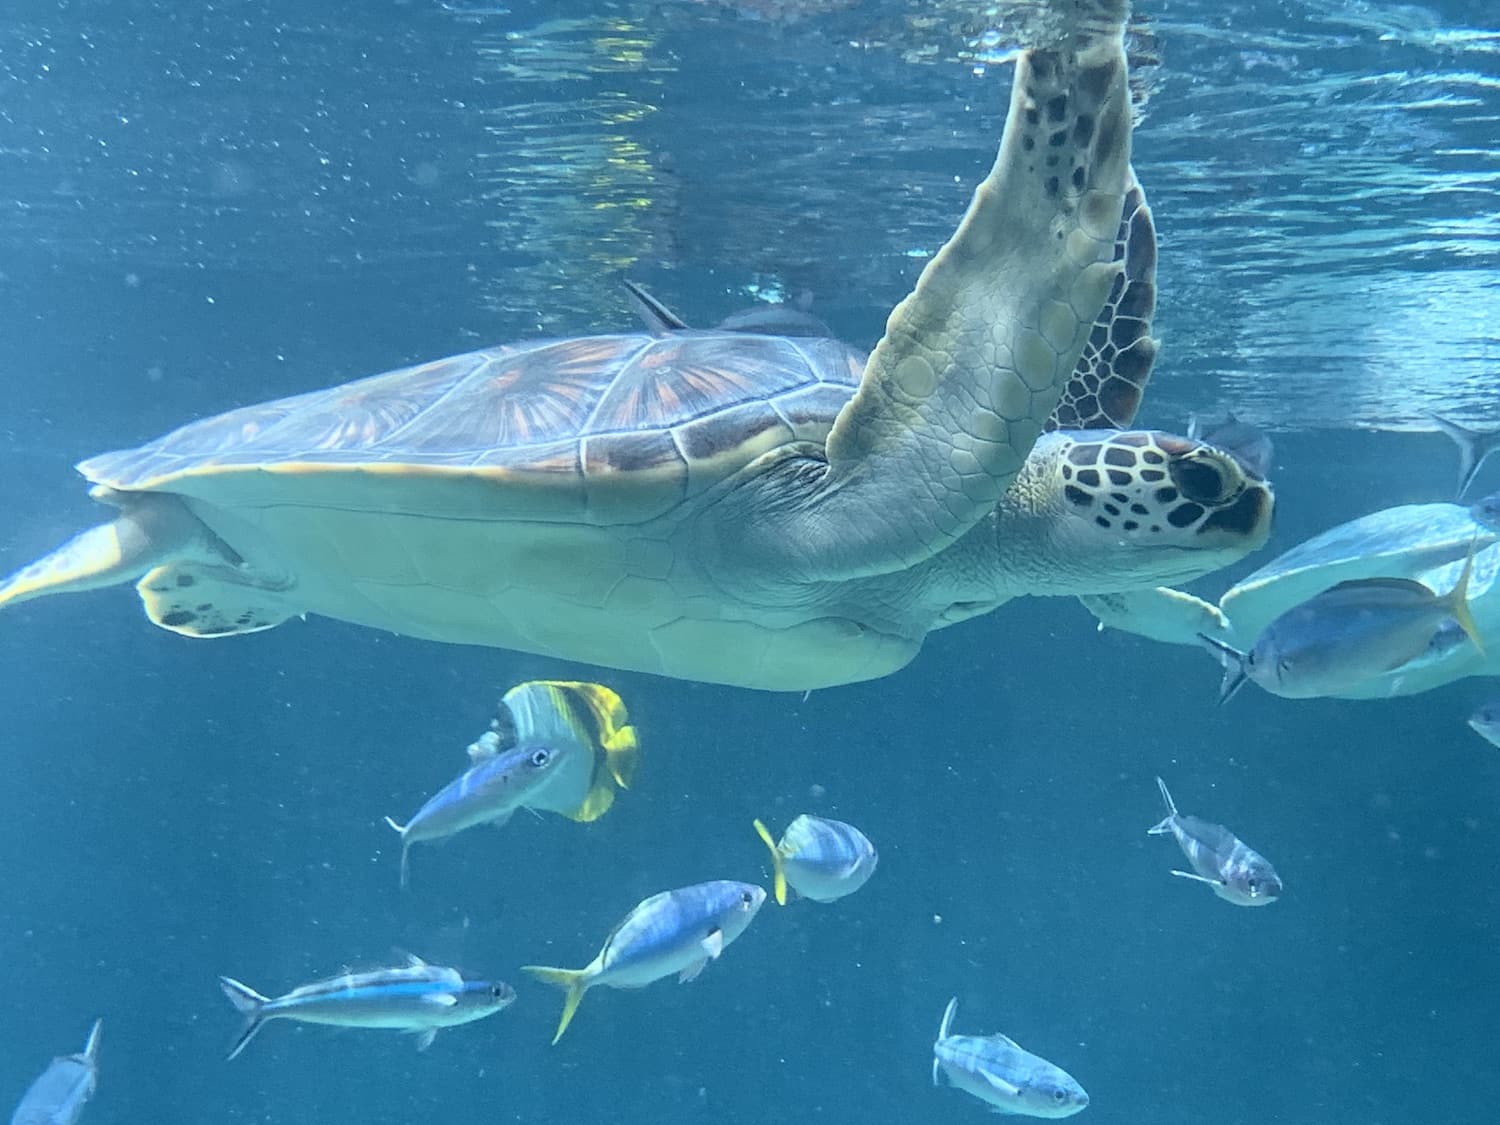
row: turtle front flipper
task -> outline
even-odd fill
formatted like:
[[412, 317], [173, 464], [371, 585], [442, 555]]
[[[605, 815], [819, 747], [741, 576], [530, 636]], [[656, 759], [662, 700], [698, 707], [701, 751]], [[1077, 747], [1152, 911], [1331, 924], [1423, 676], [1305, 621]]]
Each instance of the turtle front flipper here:
[[853, 399], [841, 411], [826, 443], [827, 469], [806, 506], [805, 551], [827, 577], [888, 572], [924, 561], [955, 541], [991, 510], [1014, 479], [1069, 381], [1122, 266], [1113, 260], [1130, 173], [1131, 112], [1123, 40], [1124, 3], [1097, 0], [1096, 15], [1021, 54], [999, 155], [955, 234], [926, 266], [913, 292], [894, 309]]
[[91, 494], [95, 499], [120, 507], [116, 519], [81, 533], [56, 550], [18, 571], [0, 584], [0, 608], [50, 594], [83, 591], [119, 584], [138, 578], [147, 571], [178, 558], [206, 553], [212, 534], [175, 495], [121, 493], [99, 485]]

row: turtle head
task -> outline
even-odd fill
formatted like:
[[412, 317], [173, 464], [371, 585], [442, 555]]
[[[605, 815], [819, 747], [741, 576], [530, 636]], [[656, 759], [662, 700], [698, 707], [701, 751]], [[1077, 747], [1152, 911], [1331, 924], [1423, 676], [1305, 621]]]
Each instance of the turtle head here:
[[1101, 579], [1100, 592], [1184, 581], [1232, 563], [1267, 541], [1273, 510], [1273, 491], [1256, 469], [1210, 443], [1154, 431], [1057, 431], [1038, 441], [1038, 468], [1052, 500], [1046, 506], [1057, 523], [1054, 541], [1063, 553], [1077, 559], [1082, 572]]

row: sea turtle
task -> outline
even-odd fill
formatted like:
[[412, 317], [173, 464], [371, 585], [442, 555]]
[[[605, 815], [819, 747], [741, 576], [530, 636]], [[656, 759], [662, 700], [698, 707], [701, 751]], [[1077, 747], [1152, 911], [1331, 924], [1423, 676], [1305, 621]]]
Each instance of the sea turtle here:
[[677, 329], [500, 346], [198, 421], [141, 447], [83, 461], [94, 497], [120, 509], [113, 521], [84, 533], [0, 585], [0, 604], [133, 580], [153, 622], [190, 637], [252, 632], [310, 612], [415, 636], [504, 647], [619, 668], [766, 689], [802, 690], [884, 676], [911, 661], [928, 631], [986, 612], [1017, 595], [1110, 591], [1185, 580], [1234, 561], [1266, 539], [1272, 506], [1270, 487], [1221, 449], [1167, 434], [1114, 429], [1131, 422], [1152, 362], [1155, 248], [1150, 214], [1129, 165], [1132, 122], [1118, 0], [1092, 0], [1095, 11], [1020, 56], [999, 154], [955, 234], [928, 264], [869, 357], [833, 339]]
[[1215, 606], [1188, 593], [1167, 588], [1119, 592], [1082, 598], [1102, 624], [1171, 643], [1200, 644], [1205, 636], [1244, 651], [1252, 647], [1263, 629], [1284, 612], [1343, 581], [1373, 578], [1403, 578], [1418, 580], [1437, 593], [1448, 593], [1458, 581], [1472, 545], [1475, 551], [1468, 603], [1481, 637], [1497, 638], [1480, 652], [1455, 623], [1440, 632], [1423, 656], [1370, 679], [1344, 697], [1378, 698], [1419, 693], [1469, 675], [1500, 675], [1500, 546], [1500, 498], [1497, 494], [1470, 507], [1451, 503], [1412, 504], [1384, 509], [1337, 526], [1295, 546], [1232, 587]]

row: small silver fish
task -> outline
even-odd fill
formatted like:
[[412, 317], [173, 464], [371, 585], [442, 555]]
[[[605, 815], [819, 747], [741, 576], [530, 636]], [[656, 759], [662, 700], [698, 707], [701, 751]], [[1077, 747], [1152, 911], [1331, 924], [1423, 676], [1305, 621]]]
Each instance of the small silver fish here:
[[612, 806], [616, 787], [628, 788], [637, 766], [638, 740], [619, 695], [599, 684], [557, 681], [531, 681], [511, 689], [501, 700], [500, 713], [489, 731], [468, 748], [473, 766], [428, 799], [404, 826], [388, 816], [385, 821], [402, 836], [401, 886], [409, 884], [409, 851], [412, 843], [440, 840], [480, 824], [505, 825], [518, 808], [555, 812], [582, 823], [599, 818]]
[[819, 902], [832, 902], [861, 888], [877, 868], [878, 854], [870, 840], [854, 826], [841, 821], [802, 814], [789, 824], [778, 844], [758, 818], [752, 824], [772, 855], [775, 899], [781, 905], [787, 905], [789, 886], [798, 896]]
[[302, 1022], [341, 1027], [395, 1030], [416, 1035], [419, 1051], [430, 1046], [438, 1030], [482, 1019], [506, 1008], [515, 1000], [515, 991], [505, 982], [465, 979], [456, 969], [431, 965], [410, 954], [404, 966], [343, 975], [301, 986], [277, 998], [268, 998], [232, 978], [220, 977], [221, 989], [247, 1021], [226, 1057], [233, 1060], [268, 1020], [283, 1018]]
[[709, 961], [714, 959], [747, 928], [767, 896], [760, 886], [731, 881], [711, 881], [660, 893], [641, 901], [611, 932], [595, 959], [583, 969], [574, 970], [538, 965], [522, 966], [522, 971], [567, 991], [562, 1014], [552, 1044], [556, 1044], [567, 1029], [585, 992], [592, 987], [639, 988], [675, 973], [682, 984], [695, 979]]
[[1370, 578], [1342, 582], [1289, 609], [1266, 626], [1249, 652], [1244, 653], [1202, 633], [1198, 639], [1222, 657], [1226, 671], [1220, 690], [1220, 703], [1228, 701], [1249, 678], [1267, 691], [1286, 698], [1310, 698], [1340, 694], [1427, 655], [1435, 639], [1454, 622], [1482, 654], [1485, 648], [1466, 600], [1475, 557], [1472, 545], [1459, 579], [1449, 592], [1440, 596], [1419, 581], [1401, 578]]
[[1003, 1114], [1052, 1119], [1069, 1117], [1089, 1106], [1089, 1095], [1073, 1077], [1054, 1064], [1027, 1051], [1001, 1033], [983, 1037], [949, 1034], [959, 1001], [954, 996], [947, 1005], [934, 1046], [933, 1085], [941, 1085], [940, 1077]]
[[1492, 699], [1478, 706], [1468, 720], [1468, 725], [1478, 734], [1493, 745], [1500, 748], [1500, 699]]
[[103, 1019], [97, 1019], [91, 1029], [82, 1052], [54, 1058], [47, 1068], [29, 1087], [11, 1117], [11, 1125], [74, 1125], [80, 1118], [86, 1104], [93, 1096], [97, 1088], [98, 1070], [98, 1051]]
[[1262, 906], [1276, 900], [1282, 892], [1283, 884], [1271, 864], [1221, 825], [1179, 813], [1163, 780], [1158, 776], [1157, 783], [1168, 811], [1168, 816], [1147, 831], [1152, 835], [1172, 834], [1194, 871], [1172, 870], [1172, 875], [1208, 884], [1221, 899], [1240, 906]]

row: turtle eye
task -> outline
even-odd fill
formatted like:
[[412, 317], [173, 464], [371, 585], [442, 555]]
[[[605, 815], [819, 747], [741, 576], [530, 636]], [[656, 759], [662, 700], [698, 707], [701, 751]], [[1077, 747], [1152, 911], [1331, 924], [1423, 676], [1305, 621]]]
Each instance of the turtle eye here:
[[532, 752], [528, 760], [530, 765], [535, 768], [543, 768], [550, 763], [552, 756], [552, 750], [545, 748], [538, 748]]

